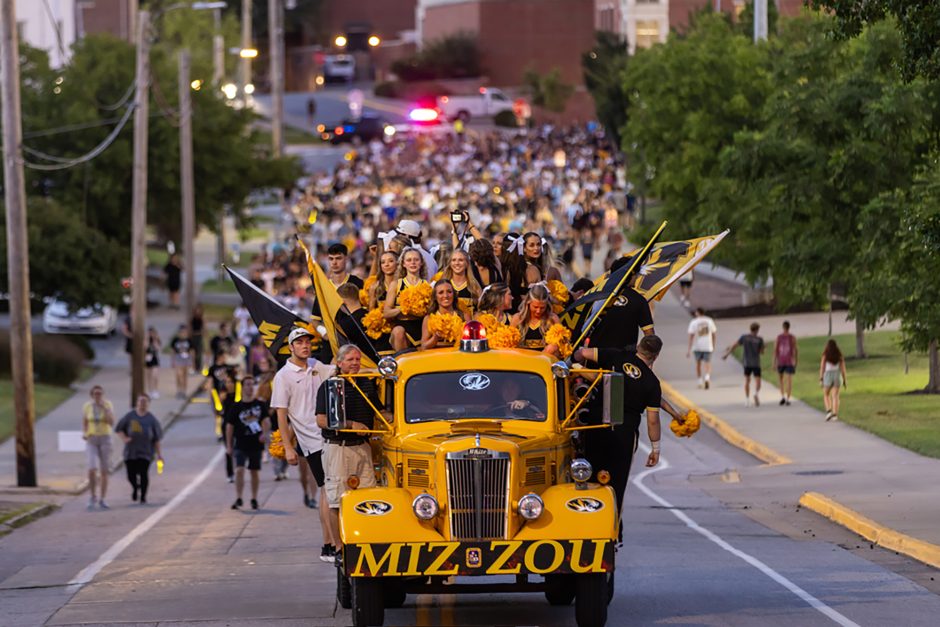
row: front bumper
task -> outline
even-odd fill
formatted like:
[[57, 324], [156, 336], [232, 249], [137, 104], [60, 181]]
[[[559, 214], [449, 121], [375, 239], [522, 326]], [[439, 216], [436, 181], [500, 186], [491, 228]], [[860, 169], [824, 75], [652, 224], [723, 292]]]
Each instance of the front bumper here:
[[490, 540], [455, 542], [414, 542], [363, 544], [349, 544], [344, 547], [343, 565], [347, 575], [354, 577], [409, 577], [537, 574], [575, 574], [609, 572], [614, 569], [614, 542], [611, 538], [589, 539]]

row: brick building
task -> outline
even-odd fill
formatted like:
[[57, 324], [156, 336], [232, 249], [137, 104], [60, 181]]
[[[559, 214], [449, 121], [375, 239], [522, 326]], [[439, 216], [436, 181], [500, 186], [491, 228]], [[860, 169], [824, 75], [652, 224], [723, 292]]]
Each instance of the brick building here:
[[379, 36], [383, 40], [397, 40], [408, 37], [408, 33], [414, 31], [417, 0], [325, 0], [321, 15], [331, 40], [337, 35], [346, 35], [358, 33], [366, 33]]

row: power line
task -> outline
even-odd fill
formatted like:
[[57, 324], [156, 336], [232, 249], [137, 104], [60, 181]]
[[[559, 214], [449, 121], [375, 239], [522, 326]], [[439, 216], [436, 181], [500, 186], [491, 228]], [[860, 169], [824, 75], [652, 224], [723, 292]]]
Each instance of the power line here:
[[61, 60], [64, 63], [67, 57], [64, 45], [63, 43], [61, 29], [58, 21], [52, 11], [48, 0], [43, 0], [43, 4], [47, 15], [52, 25], [56, 37], [58, 50], [60, 54]]
[[126, 124], [136, 106], [130, 105], [126, 109], [124, 114], [118, 124], [106, 138], [96, 147], [91, 151], [79, 157], [67, 159], [48, 154], [23, 146], [22, 150], [39, 158], [58, 163], [55, 165], [37, 164], [23, 160], [23, 165], [34, 170], [47, 171], [56, 171], [70, 168], [92, 160], [105, 151], [116, 139]]

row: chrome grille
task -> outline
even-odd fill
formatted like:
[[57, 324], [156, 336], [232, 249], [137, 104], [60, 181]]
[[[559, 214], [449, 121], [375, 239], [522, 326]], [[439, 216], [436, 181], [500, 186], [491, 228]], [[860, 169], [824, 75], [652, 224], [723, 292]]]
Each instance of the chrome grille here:
[[545, 476], [545, 456], [531, 457], [525, 460], [526, 470], [524, 486], [528, 487], [531, 486], [542, 485], [546, 483]]
[[458, 453], [448, 453], [446, 461], [446, 467], [451, 535], [453, 539], [499, 539], [505, 537], [509, 483], [509, 454], [497, 453], [482, 449], [471, 449]]

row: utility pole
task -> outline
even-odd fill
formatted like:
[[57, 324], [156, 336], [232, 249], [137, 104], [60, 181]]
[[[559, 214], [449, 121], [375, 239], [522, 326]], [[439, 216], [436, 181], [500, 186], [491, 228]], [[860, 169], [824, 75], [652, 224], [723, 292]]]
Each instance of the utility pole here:
[[768, 0], [754, 0], [754, 43], [763, 40], [767, 40], [768, 36], [768, 8], [767, 4]]
[[18, 36], [15, 12], [15, 0], [2, 0], [0, 11], [0, 52], [2, 67], [2, 124], [8, 272], [10, 317], [10, 336], [15, 424], [17, 483], [18, 487], [35, 487], [37, 483], [34, 434], [35, 409], [34, 404], [33, 369], [27, 230], [23, 164]]
[[192, 111], [190, 77], [190, 54], [188, 48], [179, 51], [179, 92], [180, 114], [180, 149], [182, 228], [185, 281], [184, 286], [184, 309], [187, 321], [191, 319], [192, 313], [195, 306], [195, 260], [194, 256], [195, 216], [192, 123]]
[[[241, 42], [241, 49], [242, 51], [252, 48], [252, 0], [242, 0]], [[251, 83], [251, 59], [243, 55], [240, 58], [240, 83], [239, 88], [243, 101], [247, 106], [248, 95], [245, 91], [246, 86]]]
[[272, 103], [272, 132], [273, 154], [277, 158], [283, 155], [283, 112], [284, 78], [283, 74], [284, 64], [284, 52], [283, 7], [282, 0], [268, 0], [269, 28], [269, 48]]
[[132, 212], [132, 298], [131, 307], [132, 361], [131, 370], [132, 380], [130, 406], [134, 406], [137, 397], [145, 392], [144, 379], [144, 364], [147, 294], [146, 267], [146, 244], [148, 164], [147, 158], [148, 142], [150, 64], [149, 57], [150, 40], [149, 36], [150, 12], [145, 9], [138, 14], [135, 109], [134, 116]]
[[224, 38], [222, 34], [221, 23], [221, 9], [217, 7], [214, 11], [213, 59], [213, 69], [212, 86], [217, 87], [220, 85], [225, 73], [224, 68], [224, 57], [225, 53], [224, 46]]

